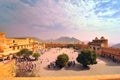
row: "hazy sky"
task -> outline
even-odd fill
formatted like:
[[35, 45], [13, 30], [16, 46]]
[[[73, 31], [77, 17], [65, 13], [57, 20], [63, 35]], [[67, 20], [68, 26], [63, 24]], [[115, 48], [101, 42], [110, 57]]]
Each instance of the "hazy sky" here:
[[104, 36], [109, 39], [109, 42], [120, 43], [120, 35], [119, 37], [120, 31], [120, 0], [0, 0], [0, 32], [5, 32], [8, 38], [9, 37], [15, 37], [30, 36], [37, 37], [43, 39], [48, 39], [62, 37], [60, 36], [65, 36], [74, 37], [83, 41], [91, 41], [94, 37], [98, 36], [98, 38], [102, 36]]

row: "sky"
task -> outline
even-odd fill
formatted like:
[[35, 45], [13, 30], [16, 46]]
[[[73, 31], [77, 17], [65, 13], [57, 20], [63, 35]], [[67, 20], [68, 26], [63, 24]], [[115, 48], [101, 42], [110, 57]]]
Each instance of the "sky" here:
[[0, 0], [0, 32], [5, 32], [7, 37], [22, 37], [26, 36], [35, 37], [45, 40], [46, 39], [54, 39], [58, 38], [62, 36], [74, 37], [82, 41], [90, 41], [96, 37], [96, 35], [99, 39], [102, 35], [103, 36], [109, 40], [109, 42], [116, 43], [120, 43], [120, 39], [119, 35], [120, 31], [120, 0]]

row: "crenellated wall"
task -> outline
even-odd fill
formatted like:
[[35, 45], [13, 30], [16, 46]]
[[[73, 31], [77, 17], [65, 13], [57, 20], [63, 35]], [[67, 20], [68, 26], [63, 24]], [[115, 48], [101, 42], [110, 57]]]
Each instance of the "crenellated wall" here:
[[102, 50], [101, 55], [107, 57], [120, 61], [120, 49], [118, 48], [102, 48]]
[[99, 40], [96, 36], [96, 38], [91, 41], [93, 42], [89, 42], [88, 45], [89, 46], [88, 49], [93, 50], [99, 55], [103, 56], [104, 57], [112, 59], [114, 61], [119, 61], [120, 63], [120, 48], [109, 48], [108, 45], [108, 40], [103, 37], [102, 36]]

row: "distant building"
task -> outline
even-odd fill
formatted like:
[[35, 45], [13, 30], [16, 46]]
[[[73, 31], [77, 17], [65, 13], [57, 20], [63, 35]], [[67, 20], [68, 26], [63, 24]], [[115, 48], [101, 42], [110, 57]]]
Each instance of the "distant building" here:
[[94, 51], [101, 56], [103, 56], [103, 57], [111, 59], [116, 62], [120, 62], [120, 49], [118, 48], [109, 48], [108, 45], [108, 40], [103, 37], [102, 36], [99, 40], [97, 37], [93, 40], [91, 41], [93, 42], [89, 42], [88, 45], [89, 47], [87, 48]]
[[[55, 47], [63, 48], [67, 48], [69, 44], [72, 44], [70, 43], [57, 43], [53, 42], [55, 43], [51, 42], [47, 42], [49, 43], [45, 43], [45, 47], [48, 48], [57, 48]], [[82, 43], [72, 43], [76, 48], [81, 49], [87, 49], [88, 46], [86, 44]]]
[[106, 39], [102, 36], [99, 40], [97, 37], [93, 40], [91, 40], [93, 41], [88, 43], [89, 47], [89, 49], [91, 49], [97, 51], [101, 49], [102, 48], [108, 48], [108, 40]]
[[27, 49], [34, 51], [37, 49], [44, 48], [45, 48], [45, 45], [42, 43], [41, 43], [38, 41], [34, 39], [30, 38], [6, 38], [5, 33], [1, 32], [0, 33], [0, 59], [6, 58], [9, 57], [22, 49], [26, 48]]

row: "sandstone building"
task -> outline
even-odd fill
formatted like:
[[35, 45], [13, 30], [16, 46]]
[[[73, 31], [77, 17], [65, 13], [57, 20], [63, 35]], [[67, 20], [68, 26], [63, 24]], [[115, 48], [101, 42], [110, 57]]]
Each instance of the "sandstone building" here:
[[99, 40], [97, 37], [93, 40], [91, 40], [93, 41], [88, 43], [90, 49], [97, 51], [101, 49], [102, 48], [108, 48], [108, 40], [106, 39], [102, 36]]
[[118, 48], [112, 48], [108, 47], [108, 40], [103, 37], [102, 36], [99, 40], [97, 37], [93, 40], [91, 41], [93, 42], [89, 42], [88, 45], [89, 46], [88, 49], [94, 50], [98, 55], [108, 58], [112, 59], [114, 61], [120, 62], [120, 49]]
[[44, 44], [34, 39], [30, 38], [6, 38], [5, 33], [1, 32], [0, 33], [0, 59], [7, 58], [11, 56], [22, 49], [26, 48], [31, 50], [34, 51], [41, 48], [44, 48], [46, 46]]

